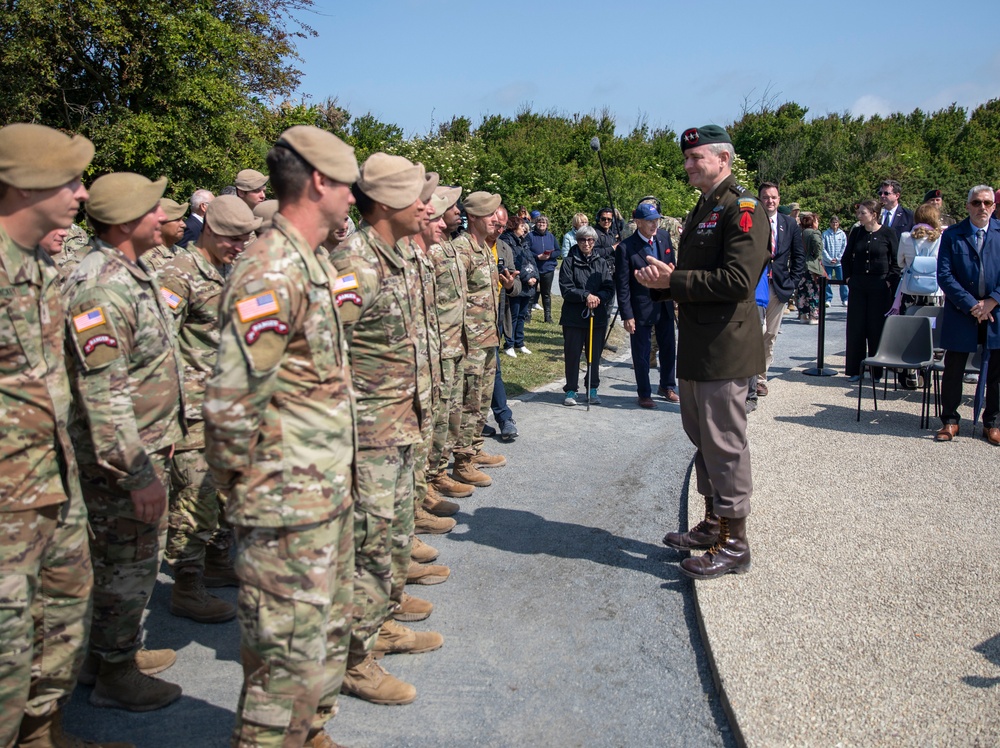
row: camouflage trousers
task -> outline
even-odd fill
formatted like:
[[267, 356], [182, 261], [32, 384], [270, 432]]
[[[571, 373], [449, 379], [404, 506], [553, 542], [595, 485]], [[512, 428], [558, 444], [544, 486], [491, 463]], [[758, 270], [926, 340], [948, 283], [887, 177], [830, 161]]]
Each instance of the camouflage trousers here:
[[[167, 532], [167, 511], [154, 523], [147, 523], [136, 518], [130, 493], [118, 487], [114, 477], [94, 466], [81, 466], [81, 482], [93, 532], [91, 551], [94, 569], [93, 624], [90, 640], [90, 651], [107, 663], [127, 662], [140, 649], [142, 641], [142, 618], [155, 584], [158, 571], [163, 555]], [[158, 478], [167, 486], [168, 457], [162, 453], [153, 453], [150, 458]]]
[[433, 434], [430, 452], [428, 459], [427, 480], [432, 480], [446, 470], [452, 451], [460, 437], [464, 382], [464, 378], [462, 374], [464, 357], [442, 359], [442, 381], [440, 391], [441, 395], [434, 412]]
[[232, 745], [240, 747], [298, 747], [335, 715], [346, 665], [353, 605], [354, 545], [352, 512], [346, 511], [333, 518], [305, 526], [270, 528], [237, 526], [237, 573], [241, 581], [238, 602], [244, 682], [239, 700]]
[[211, 544], [221, 546], [225, 545], [229, 527], [224, 518], [225, 504], [223, 493], [219, 492], [204, 457], [204, 449], [176, 451], [170, 463], [171, 492], [168, 524], [169, 528], [167, 551], [168, 562], [174, 567], [193, 566], [204, 568], [206, 545]]
[[354, 620], [351, 633], [350, 664], [359, 662], [372, 651], [380, 628], [389, 613], [394, 568], [401, 564], [404, 556], [408, 567], [413, 535], [413, 446], [374, 448], [358, 448], [355, 472], [356, 500], [354, 514], [355, 569], [354, 582]]
[[90, 626], [90, 603], [93, 578], [87, 532], [87, 513], [82, 501], [77, 500], [33, 510], [0, 513], [0, 746], [14, 745], [23, 714], [41, 716], [52, 712], [59, 702], [71, 694], [83, 659]]
[[464, 360], [464, 382], [460, 434], [453, 452], [473, 455], [481, 451], [484, 443], [482, 431], [490, 411], [496, 372], [496, 347], [470, 350]]

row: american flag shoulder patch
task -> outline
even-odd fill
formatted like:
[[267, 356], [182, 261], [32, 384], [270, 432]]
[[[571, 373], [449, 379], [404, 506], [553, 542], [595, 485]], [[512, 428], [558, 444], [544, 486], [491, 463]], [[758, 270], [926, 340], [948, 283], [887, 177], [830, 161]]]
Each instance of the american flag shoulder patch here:
[[176, 309], [182, 300], [180, 296], [166, 287], [161, 287], [160, 292], [162, 297], [167, 305], [172, 309]]
[[96, 307], [73, 317], [73, 324], [76, 332], [82, 332], [95, 327], [106, 324], [106, 319], [100, 307]]
[[277, 313], [279, 310], [278, 300], [274, 291], [267, 291], [265, 292], [239, 300], [236, 304], [236, 308], [240, 321], [244, 323], [266, 316]]
[[333, 288], [333, 293], [337, 293], [357, 288], [358, 286], [357, 278], [355, 273], [350, 273], [339, 276], [336, 281]]

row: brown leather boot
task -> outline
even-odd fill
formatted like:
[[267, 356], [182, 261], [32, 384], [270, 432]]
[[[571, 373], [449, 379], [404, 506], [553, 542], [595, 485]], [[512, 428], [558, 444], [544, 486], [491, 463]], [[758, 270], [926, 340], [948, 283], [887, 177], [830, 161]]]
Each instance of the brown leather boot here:
[[466, 498], [473, 495], [475, 489], [473, 486], [462, 483], [451, 478], [445, 471], [430, 481], [440, 495], [453, 498]]
[[208, 543], [206, 547], [205, 567], [203, 577], [204, 585], [211, 588], [226, 587], [239, 587], [239, 581], [234, 568], [229, 547], [221, 547]]
[[720, 517], [720, 528], [718, 542], [703, 555], [682, 560], [679, 570], [685, 575], [694, 579], [713, 579], [729, 573], [743, 574], [751, 569], [751, 554], [746, 538], [746, 518], [732, 518]]
[[662, 542], [667, 546], [681, 551], [710, 549], [717, 541], [719, 536], [719, 517], [713, 513], [713, 500], [711, 496], [704, 496], [705, 508], [705, 518], [693, 528], [686, 533], [674, 532], [667, 533]]
[[437, 517], [429, 513], [420, 506], [415, 506], [414, 511], [414, 523], [415, 533], [422, 534], [444, 534], [449, 532], [454, 528], [457, 523], [454, 519], [445, 517]]
[[236, 607], [225, 601], [207, 592], [200, 567], [186, 566], [176, 569], [169, 610], [172, 614], [179, 617], [185, 617], [201, 623], [218, 623], [231, 620], [236, 617]]
[[380, 629], [374, 648], [374, 653], [391, 654], [400, 653], [411, 654], [422, 653], [437, 650], [443, 645], [443, 636], [436, 632], [422, 632], [412, 630], [391, 619], [385, 622]]
[[111, 707], [137, 712], [152, 711], [166, 706], [180, 698], [182, 691], [181, 687], [143, 674], [138, 668], [133, 658], [123, 663], [113, 663], [103, 662], [93, 690], [89, 698], [90, 704], [97, 707]]
[[[176, 652], [171, 649], [149, 650], [141, 649], [135, 655], [136, 665], [143, 674], [153, 676], [171, 667], [176, 661]], [[78, 683], [92, 687], [96, 681], [100, 665], [99, 659], [93, 653], [88, 653], [85, 658], [78, 677]]]
[[411, 703], [415, 700], [417, 693], [414, 686], [392, 676], [369, 654], [361, 661], [352, 665], [349, 660], [342, 686], [342, 692], [376, 704], [394, 705]]
[[407, 573], [406, 584], [434, 585], [442, 583], [446, 581], [450, 575], [450, 570], [446, 565], [426, 564], [417, 563], [411, 559]]
[[473, 464], [472, 460], [473, 456], [468, 454], [460, 454], [456, 453], [454, 456], [454, 463], [451, 477], [458, 482], [475, 486], [483, 487], [491, 485], [492, 480], [489, 476], [482, 472]]
[[424, 542], [418, 537], [414, 537], [411, 549], [411, 558], [419, 563], [429, 563], [437, 559], [439, 552], [436, 548]]
[[391, 613], [392, 618], [398, 621], [407, 622], [413, 622], [427, 619], [433, 610], [433, 604], [428, 601], [410, 595], [404, 592], [401, 600]]
[[57, 710], [42, 717], [34, 717], [24, 714], [21, 720], [17, 744], [18, 748], [135, 748], [133, 743], [122, 742], [100, 743], [85, 740], [63, 732], [61, 710]]
[[473, 457], [472, 461], [475, 466], [481, 468], [496, 468], [505, 466], [507, 462], [505, 457], [500, 455], [492, 455], [480, 449]]
[[457, 513], [460, 508], [457, 503], [442, 498], [437, 492], [432, 484], [428, 484], [426, 494], [423, 503], [423, 508], [430, 513], [440, 517], [446, 517]]
[[346, 748], [336, 742], [324, 731], [322, 730], [311, 735], [304, 745], [307, 748]]

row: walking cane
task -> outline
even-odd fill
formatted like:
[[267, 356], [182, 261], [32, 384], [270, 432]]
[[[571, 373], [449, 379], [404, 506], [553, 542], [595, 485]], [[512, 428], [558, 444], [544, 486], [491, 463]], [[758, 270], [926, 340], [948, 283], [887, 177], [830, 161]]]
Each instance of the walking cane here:
[[584, 310], [584, 316], [589, 318], [589, 335], [587, 351], [587, 361], [588, 365], [586, 378], [587, 394], [587, 410], [589, 413], [591, 401], [592, 363], [593, 333], [594, 319], [592, 310], [589, 307]]

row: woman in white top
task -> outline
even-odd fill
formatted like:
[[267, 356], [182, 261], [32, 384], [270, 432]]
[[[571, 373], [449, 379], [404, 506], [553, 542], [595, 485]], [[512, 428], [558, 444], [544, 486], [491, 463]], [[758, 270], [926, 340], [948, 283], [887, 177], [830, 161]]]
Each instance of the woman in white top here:
[[904, 300], [908, 306], [941, 306], [943, 295], [936, 282], [936, 260], [941, 241], [942, 231], [938, 208], [928, 202], [917, 208], [914, 215], [914, 226], [912, 230], [901, 235], [896, 259], [902, 271], [900, 284], [902, 293], [913, 298]]

